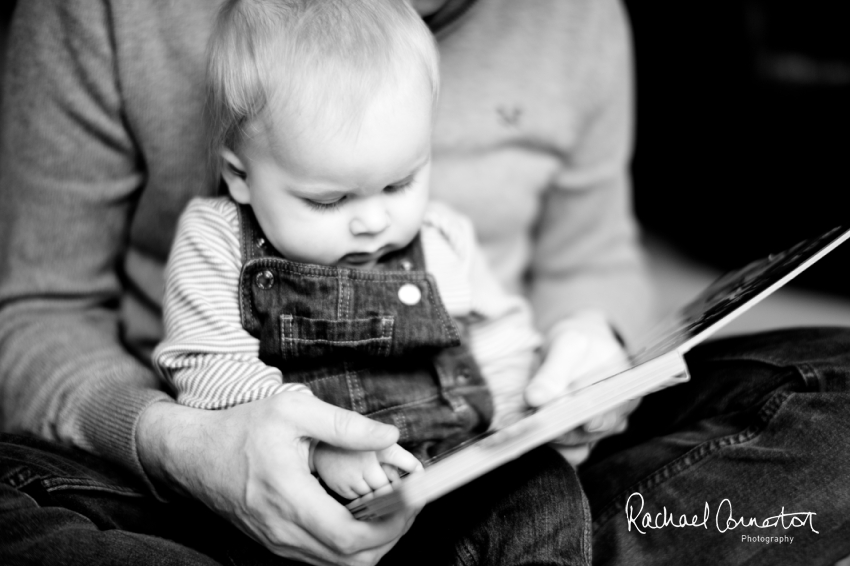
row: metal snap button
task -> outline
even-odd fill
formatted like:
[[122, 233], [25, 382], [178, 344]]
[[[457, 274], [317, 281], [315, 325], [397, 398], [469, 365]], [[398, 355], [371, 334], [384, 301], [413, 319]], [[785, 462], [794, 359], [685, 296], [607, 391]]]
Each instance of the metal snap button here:
[[398, 293], [399, 300], [405, 305], [412, 306], [419, 303], [422, 295], [420, 289], [416, 285], [409, 283], [400, 286]]
[[411, 261], [407, 260], [403, 260], [400, 262], [401, 266], [404, 271], [411, 271], [413, 268], [413, 264]]
[[256, 274], [255, 281], [256, 285], [261, 289], [266, 290], [270, 289], [274, 284], [274, 275], [270, 270], [265, 270]]
[[256, 242], [258, 247], [263, 248], [266, 246], [266, 239], [263, 237], [258, 237]]

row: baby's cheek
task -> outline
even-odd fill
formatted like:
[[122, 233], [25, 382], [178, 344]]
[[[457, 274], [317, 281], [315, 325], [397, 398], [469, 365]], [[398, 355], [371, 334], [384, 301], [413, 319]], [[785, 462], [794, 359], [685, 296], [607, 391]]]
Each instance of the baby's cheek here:
[[[283, 219], [284, 226], [280, 226], [272, 243], [279, 252], [287, 258], [294, 261], [324, 265], [332, 265], [343, 255], [342, 248], [345, 241], [345, 234], [340, 235], [340, 231], [338, 225], [342, 221], [331, 222], [319, 218], [312, 222], [303, 222], [299, 221], [286, 223]], [[330, 216], [331, 212], [325, 215]]]

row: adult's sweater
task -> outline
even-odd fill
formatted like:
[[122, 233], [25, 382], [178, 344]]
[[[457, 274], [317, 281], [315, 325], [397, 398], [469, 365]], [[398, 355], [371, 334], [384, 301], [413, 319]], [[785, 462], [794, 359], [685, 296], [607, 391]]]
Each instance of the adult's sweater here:
[[[191, 197], [214, 192], [205, 182], [203, 96], [204, 50], [218, 4], [209, 0], [28, 0], [18, 4], [10, 32], [0, 134], [0, 408], [3, 430], [26, 431], [74, 445], [124, 465], [146, 480], [136, 449], [135, 430], [142, 411], [154, 402], [173, 402], [150, 368], [150, 352], [160, 338], [163, 272], [178, 217]], [[647, 323], [650, 294], [636, 240], [627, 173], [632, 131], [632, 76], [630, 43], [624, 11], [617, 0], [449, 0], [443, 11], [428, 19], [438, 37], [442, 61], [442, 94], [433, 140], [432, 194], [471, 217], [495, 273], [509, 289], [525, 292], [532, 302], [538, 326], [545, 332], [576, 309], [599, 308], [628, 342]]]

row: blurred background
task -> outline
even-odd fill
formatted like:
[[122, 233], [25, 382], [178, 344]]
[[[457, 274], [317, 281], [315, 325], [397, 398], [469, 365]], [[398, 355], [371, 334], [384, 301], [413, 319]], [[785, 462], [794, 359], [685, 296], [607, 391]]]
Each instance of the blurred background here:
[[[624, 0], [633, 28], [637, 77], [637, 138], [633, 166], [636, 213], [644, 228], [652, 272], [665, 312], [686, 301], [722, 273], [787, 247], [841, 223], [850, 224], [850, 109], [850, 3], [832, 0], [745, 0], [696, 3], [666, 0]], [[785, 288], [730, 325], [723, 334], [800, 325], [850, 325], [850, 246], [848, 242]], [[0, 55], [4, 52], [7, 25], [16, 1], [0, 2]]]
[[[4, 2], [0, 2], [0, 77], [2, 77], [2, 73], [5, 61], [5, 47], [8, 23], [17, 0], [7, 0]], [[0, 94], [2, 94], [1, 89]]]
[[[637, 138], [633, 167], [636, 211], [648, 237], [653, 271], [667, 309], [689, 297], [722, 272], [783, 249], [842, 223], [850, 225], [850, 40], [847, 29], [850, 18], [850, 3], [833, 1], [745, 0], [706, 3], [624, 0], [633, 26], [637, 82]], [[850, 325], [850, 246], [848, 242], [729, 328], [733, 332], [794, 325], [835, 324]]]

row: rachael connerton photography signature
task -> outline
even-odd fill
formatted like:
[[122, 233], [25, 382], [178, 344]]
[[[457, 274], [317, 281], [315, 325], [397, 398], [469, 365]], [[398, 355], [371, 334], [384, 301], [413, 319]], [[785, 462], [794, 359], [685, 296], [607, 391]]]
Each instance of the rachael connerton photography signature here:
[[[646, 534], [645, 529], [662, 529], [668, 527], [680, 528], [689, 527], [701, 527], [708, 529], [709, 521], [712, 515], [709, 503], [705, 502], [702, 517], [696, 514], [689, 516], [683, 513], [677, 516], [674, 512], [669, 512], [664, 506], [662, 512], [653, 514], [644, 511], [644, 498], [638, 491], [630, 495], [626, 503], [625, 511], [629, 533], [633, 528], [642, 534]], [[754, 517], [735, 516], [730, 499], [723, 499], [718, 506], [714, 516], [714, 523], [718, 531], [722, 533], [741, 527], [772, 528], [781, 525], [783, 529], [798, 528], [808, 525], [815, 534], [820, 532], [814, 529], [813, 518], [817, 513], [813, 512], [801, 512], [787, 513], [783, 505], [779, 514], [762, 519]], [[635, 507], [639, 501], [639, 508]]]

